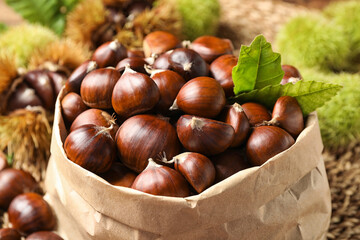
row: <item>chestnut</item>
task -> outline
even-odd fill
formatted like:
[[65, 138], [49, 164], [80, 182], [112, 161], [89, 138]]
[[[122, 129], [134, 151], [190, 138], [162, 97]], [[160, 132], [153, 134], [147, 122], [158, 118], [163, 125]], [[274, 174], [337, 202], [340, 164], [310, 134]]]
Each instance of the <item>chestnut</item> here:
[[112, 104], [113, 108], [120, 118], [125, 119], [131, 116], [136, 114], [145, 112], [153, 108], [158, 102], [160, 98], [160, 93], [158, 88], [154, 81], [148, 76], [144, 74], [136, 72], [131, 69], [127, 67], [125, 71], [115, 86], [112, 93]]
[[169, 70], [161, 70], [159, 71], [154, 71], [150, 77], [156, 84], [160, 92], [160, 99], [156, 106], [155, 107], [156, 110], [164, 114], [165, 114], [169, 113], [169, 109], [173, 103], [178, 93], [182, 87], [186, 82], [185, 81], [180, 75], [173, 71]]
[[245, 113], [240, 104], [236, 103], [234, 103], [234, 104], [230, 106], [226, 106], [221, 114], [221, 120], [230, 125], [234, 128], [235, 132], [234, 140], [233, 141], [230, 147], [237, 147], [243, 144], [246, 140], [249, 134], [250, 130], [250, 124], [248, 119]]
[[9, 167], [6, 155], [5, 156], [4, 152], [0, 151], [0, 171], [1, 171]]
[[151, 9], [151, 5], [152, 6], [149, 2], [141, 0], [133, 0], [135, 1], [131, 1], [131, 2], [127, 8], [126, 10], [130, 18], [133, 18], [141, 13], [147, 9]]
[[98, 47], [93, 54], [91, 60], [96, 62], [98, 64], [99, 68], [103, 68], [111, 66], [111, 67], [115, 67], [118, 62], [127, 57], [127, 51], [125, 47], [120, 43], [116, 40], [109, 42], [107, 42]]
[[15, 90], [10, 96], [8, 100], [7, 111], [10, 112], [15, 110], [18, 109], [26, 108], [28, 106], [43, 106], [43, 104], [39, 97], [37, 96], [35, 91], [34, 89], [29, 87], [25, 82], [23, 82], [19, 84]]
[[150, 33], [144, 38], [143, 43], [143, 47], [145, 55], [145, 57], [150, 57], [155, 54], [158, 55], [175, 48], [180, 45], [180, 40], [174, 35], [170, 33], [162, 31], [155, 31]]
[[226, 104], [226, 100], [224, 91], [220, 85], [215, 79], [208, 77], [197, 77], [187, 82], [180, 90], [173, 105], [171, 106], [170, 110], [180, 109], [186, 113], [202, 117], [211, 118], [217, 116], [221, 111]]
[[49, 110], [53, 110], [55, 105], [55, 93], [53, 89], [53, 84], [49, 76], [45, 70], [34, 70], [27, 72], [24, 76], [24, 80], [29, 86], [35, 90], [36, 94], [41, 100], [44, 105], [45, 108]]
[[298, 81], [302, 79], [302, 77], [298, 69], [291, 65], [281, 65], [283, 72], [284, 70], [284, 75], [282, 81], [279, 83], [283, 85], [285, 84], [290, 83], [296, 84], [295, 83]]
[[74, 72], [70, 75], [65, 84], [65, 89], [69, 92], [74, 92], [80, 94], [80, 89], [82, 81], [87, 74], [94, 70], [98, 68], [98, 66], [96, 62], [94, 61], [87, 61], [83, 63], [73, 71]]
[[237, 65], [238, 59], [238, 58], [232, 55], [222, 55], [214, 60], [211, 64], [210, 67], [210, 72], [213, 78], [217, 80], [223, 88], [225, 92], [226, 97], [229, 97], [234, 96], [234, 83], [232, 77], [232, 71], [233, 67]]
[[116, 67], [116, 70], [122, 73], [123, 72], [124, 72], [126, 66], [128, 66], [135, 71], [138, 72], [145, 74], [147, 74], [146, 70], [145, 69], [145, 65], [147, 65], [147, 62], [143, 59], [145, 58], [135, 57], [127, 57], [129, 58], [125, 58], [118, 63]]
[[198, 153], [190, 152], [186, 152], [180, 154], [176, 156], [170, 161], [174, 162], [174, 166], [176, 170], [180, 172], [195, 190], [198, 194], [202, 192], [213, 184], [215, 177], [215, 169], [213, 164], [210, 159], [203, 155]]
[[46, 230], [51, 230], [55, 227], [56, 221], [55, 217], [50, 207], [47, 202], [43, 199], [41, 195], [34, 193], [30, 192], [19, 195], [15, 198], [13, 200], [10, 205], [8, 210], [9, 220], [13, 227], [21, 233], [26, 234], [30, 234], [37, 231]]
[[158, 154], [165, 153], [170, 158], [171, 158], [180, 153], [180, 149], [181, 147], [175, 129], [168, 121], [168, 119], [159, 117], [152, 115], [148, 115], [136, 115], [126, 120], [120, 127], [116, 135], [116, 141], [118, 152], [120, 156], [120, 160], [128, 167], [136, 172], [140, 173], [146, 167], [149, 158], [155, 158]]
[[265, 121], [267, 121], [271, 120], [271, 116], [267, 108], [260, 104], [252, 102], [248, 102], [241, 105], [241, 106], [245, 113], [248, 119], [251, 126], [255, 126], [261, 124]]
[[69, 92], [61, 101], [62, 113], [62, 115], [67, 123], [72, 123], [78, 115], [87, 110], [87, 107], [82, 100], [82, 98], [77, 93], [73, 92]]
[[114, 87], [117, 82], [121, 76], [119, 72], [114, 69], [106, 68], [104, 69], [98, 69], [93, 71], [86, 75], [81, 84], [81, 90], [80, 88], [81, 97], [86, 105], [92, 108], [108, 109], [112, 109], [111, 99], [111, 95]]
[[208, 156], [218, 154], [226, 150], [230, 146], [233, 141], [234, 137], [234, 130], [232, 126], [228, 124], [218, 121], [210, 119], [202, 118], [197, 117], [189, 115], [184, 115], [179, 118], [177, 125], [177, 133], [180, 141], [184, 147], [188, 150], [192, 152], [196, 152], [201, 153]]
[[288, 133], [284, 130], [278, 127], [272, 126], [258, 126], [260, 127], [255, 127], [248, 140], [246, 147], [246, 154], [251, 163], [256, 166], [259, 166], [266, 162], [267, 160], [280, 153], [292, 146], [295, 142], [294, 138]]
[[0, 240], [21, 240], [21, 236], [19, 232], [17, 230], [10, 228], [2, 228], [4, 229], [0, 229]]
[[217, 183], [227, 178], [240, 171], [251, 167], [250, 163], [247, 160], [245, 152], [243, 149], [227, 149], [227, 150], [217, 155], [213, 156], [210, 158], [216, 170], [215, 181]]
[[174, 50], [173, 50], [169, 56], [169, 62], [171, 66], [171, 69], [178, 73], [187, 81], [194, 78], [202, 76], [208, 76], [209, 71], [209, 67], [205, 61], [198, 53], [191, 49], [183, 48], [179, 48]]
[[295, 97], [287, 96], [281, 96], [276, 102], [274, 106], [272, 114], [272, 118], [269, 123], [273, 124], [280, 127], [284, 129], [289, 133], [295, 138], [299, 135], [304, 128], [304, 121], [302, 111], [300, 106]]
[[172, 50], [171, 50], [164, 53], [157, 57], [152, 65], [152, 68], [155, 69], [171, 70], [171, 65], [169, 61], [169, 57], [172, 52]]
[[137, 176], [137, 174], [126, 167], [121, 163], [117, 162], [114, 162], [110, 169], [106, 172], [100, 175], [103, 178], [111, 184], [116, 186], [131, 187], [132, 184]]
[[18, 195], [27, 192], [36, 191], [40, 188], [36, 181], [32, 176], [32, 175], [25, 171], [12, 168], [8, 168], [0, 171], [0, 208], [7, 209], [11, 201]]
[[175, 197], [185, 197], [189, 196], [190, 192], [188, 184], [183, 176], [175, 170], [165, 166], [157, 164], [150, 158], [146, 167], [137, 177], [131, 187], [131, 188], [147, 193], [155, 195]]
[[107, 128], [113, 125], [113, 128], [109, 131], [115, 140], [115, 135], [119, 127], [116, 122], [114, 118], [108, 112], [98, 109], [88, 109], [78, 115], [72, 123], [70, 128], [70, 132], [79, 127], [83, 125], [89, 124], [93, 124], [98, 126], [102, 126]]
[[47, 231], [40, 231], [38, 232], [32, 233], [32, 234], [28, 236], [25, 240], [64, 240], [60, 236], [53, 232]]
[[106, 172], [110, 168], [116, 157], [116, 146], [113, 138], [110, 133], [113, 126], [112, 124], [109, 128], [94, 125], [92, 124], [88, 124], [79, 127], [73, 130], [67, 137], [64, 144], [64, 149], [66, 153], [68, 158], [75, 163], [88, 170], [94, 173], [102, 173]]
[[127, 57], [136, 57], [145, 58], [145, 56], [144, 52], [140, 49], [127, 49]]
[[56, 72], [48, 71], [47, 73], [52, 83], [55, 96], [55, 98], [57, 97], [61, 90], [64, 85], [65, 85], [66, 81], [66, 76], [63, 74]]
[[198, 53], [199, 53], [202, 58], [208, 63], [210, 63], [215, 59], [220, 56], [226, 54], [232, 54], [234, 48], [230, 40], [228, 39], [222, 39], [217, 37], [211, 36], [200, 36], [191, 43], [191, 49], [192, 49]]

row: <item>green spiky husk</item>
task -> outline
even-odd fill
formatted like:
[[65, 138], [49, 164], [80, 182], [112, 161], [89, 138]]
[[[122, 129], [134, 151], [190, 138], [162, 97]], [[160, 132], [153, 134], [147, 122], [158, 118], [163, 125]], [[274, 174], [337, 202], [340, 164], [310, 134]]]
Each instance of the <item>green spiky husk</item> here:
[[182, 16], [183, 26], [183, 35], [189, 40], [193, 40], [198, 37], [204, 35], [215, 35], [218, 26], [220, 15], [220, 5], [218, 0], [177, 0], [178, 8]]
[[49, 43], [54, 41], [58, 39], [57, 35], [49, 29], [45, 27], [39, 25], [27, 24], [24, 24], [9, 28], [6, 32], [3, 32], [0, 36], [0, 47], [1, 51], [4, 51], [14, 55], [16, 59], [17, 66], [26, 66], [29, 58], [32, 54], [34, 50], [43, 47]]
[[347, 70], [350, 64], [351, 45], [345, 38], [342, 27], [332, 22], [328, 19], [319, 14], [307, 14], [307, 15], [295, 17], [286, 24], [279, 32], [276, 40], [278, 49], [282, 54], [282, 59], [289, 64], [307, 67], [319, 66], [323, 71], [338, 71]]
[[353, 1], [341, 2], [336, 2], [329, 5], [324, 11], [324, 15], [332, 19], [335, 23], [343, 28], [344, 36], [344, 40], [346, 39], [350, 44], [350, 48], [351, 52], [350, 59], [354, 65], [352, 68], [353, 71], [360, 71], [360, 10], [360, 1], [356, 1], [352, 0]]
[[343, 73], [337, 74], [325, 73], [313, 68], [302, 68], [300, 70], [302, 75], [305, 80], [311, 80], [334, 83], [342, 85], [343, 89], [334, 97], [322, 107], [317, 110], [319, 119], [323, 142], [326, 147], [332, 149], [337, 149], [352, 143], [360, 141], [360, 94], [360, 74], [355, 74]]

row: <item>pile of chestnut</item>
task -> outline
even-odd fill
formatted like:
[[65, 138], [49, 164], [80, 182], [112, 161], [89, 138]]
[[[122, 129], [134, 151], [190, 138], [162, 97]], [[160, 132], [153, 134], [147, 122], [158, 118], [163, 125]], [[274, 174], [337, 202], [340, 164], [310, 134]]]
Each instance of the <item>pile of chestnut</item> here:
[[[288, 96], [280, 97], [271, 112], [262, 105], [252, 102], [241, 104], [227, 105], [227, 98], [233, 96], [232, 68], [237, 64], [238, 59], [234, 56], [232, 43], [228, 40], [210, 36], [202, 36], [191, 42], [181, 42], [174, 36], [166, 32], [157, 31], [146, 36], [143, 43], [143, 52], [127, 50], [121, 43], [116, 41], [104, 43], [94, 53], [91, 60], [84, 63], [72, 73], [65, 85], [66, 94], [61, 101], [62, 115], [69, 132], [64, 144], [64, 149], [69, 159], [84, 168], [99, 175], [112, 184], [131, 188], [155, 195], [183, 197], [199, 193], [239, 171], [252, 166], [259, 166], [272, 157], [290, 147], [304, 127], [303, 114], [296, 99]], [[292, 76], [287, 75], [287, 83]]]
[[3, 211], [7, 211], [10, 227], [0, 229], [0, 240], [20, 240], [26, 237], [26, 240], [62, 240], [62, 238], [55, 233], [50, 231], [54, 229], [56, 223], [56, 219], [51, 208], [39, 193], [41, 193], [39, 185], [35, 180], [30, 173], [9, 167], [5, 155], [0, 152], [0, 209]]

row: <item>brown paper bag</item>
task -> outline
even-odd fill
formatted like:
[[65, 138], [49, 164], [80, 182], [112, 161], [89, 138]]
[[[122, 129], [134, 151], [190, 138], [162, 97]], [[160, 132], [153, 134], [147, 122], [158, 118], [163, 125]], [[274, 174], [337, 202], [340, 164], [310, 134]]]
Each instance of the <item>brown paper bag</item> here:
[[46, 180], [47, 199], [54, 209], [58, 218], [58, 232], [67, 240], [108, 240], [161, 239], [172, 240], [179, 239], [183, 240], [260, 239], [290, 239], [325, 239], [330, 220], [331, 210], [331, 201], [329, 187], [321, 153], [323, 148], [317, 117], [314, 113], [308, 117], [306, 127], [292, 147], [274, 157], [260, 167], [253, 167], [242, 171], [215, 185], [198, 195], [185, 198], [162, 197], [150, 195], [127, 188], [112, 186], [103, 179], [68, 160], [62, 146], [67, 133], [61, 116], [60, 101], [64, 95], [63, 92], [57, 100], [51, 147], [52, 156], [49, 163]]

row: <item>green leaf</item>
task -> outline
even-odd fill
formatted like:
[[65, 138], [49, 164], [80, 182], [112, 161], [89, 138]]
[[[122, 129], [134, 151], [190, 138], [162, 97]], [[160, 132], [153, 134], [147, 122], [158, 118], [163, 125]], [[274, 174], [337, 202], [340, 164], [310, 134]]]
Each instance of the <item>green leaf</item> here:
[[65, 25], [66, 14], [75, 6], [78, 0], [6, 0], [6, 3], [22, 16], [22, 17], [30, 22], [35, 23], [39, 23], [52, 29], [57, 33], [60, 34], [63, 32]]
[[266, 86], [271, 85], [279, 84], [283, 77], [284, 73], [281, 68], [281, 58], [280, 54], [272, 52], [272, 48], [270, 43], [266, 41], [265, 37], [262, 35], [258, 35], [253, 41], [249, 47], [245, 46], [241, 46], [240, 54], [238, 64], [233, 68], [232, 75], [234, 83], [234, 91], [235, 95], [256, 89], [260, 89]]
[[279, 97], [284, 96], [291, 96], [296, 98], [300, 105], [304, 115], [306, 116], [310, 113], [314, 111], [319, 107], [336, 95], [339, 90], [343, 88], [341, 85], [312, 81], [299, 81], [295, 84], [289, 83], [285, 85], [270, 85], [265, 87], [261, 89], [257, 89], [246, 93], [241, 94], [230, 99], [230, 102], [238, 102], [241, 104], [245, 102], [254, 101], [264, 105], [270, 109], [272, 108]]

